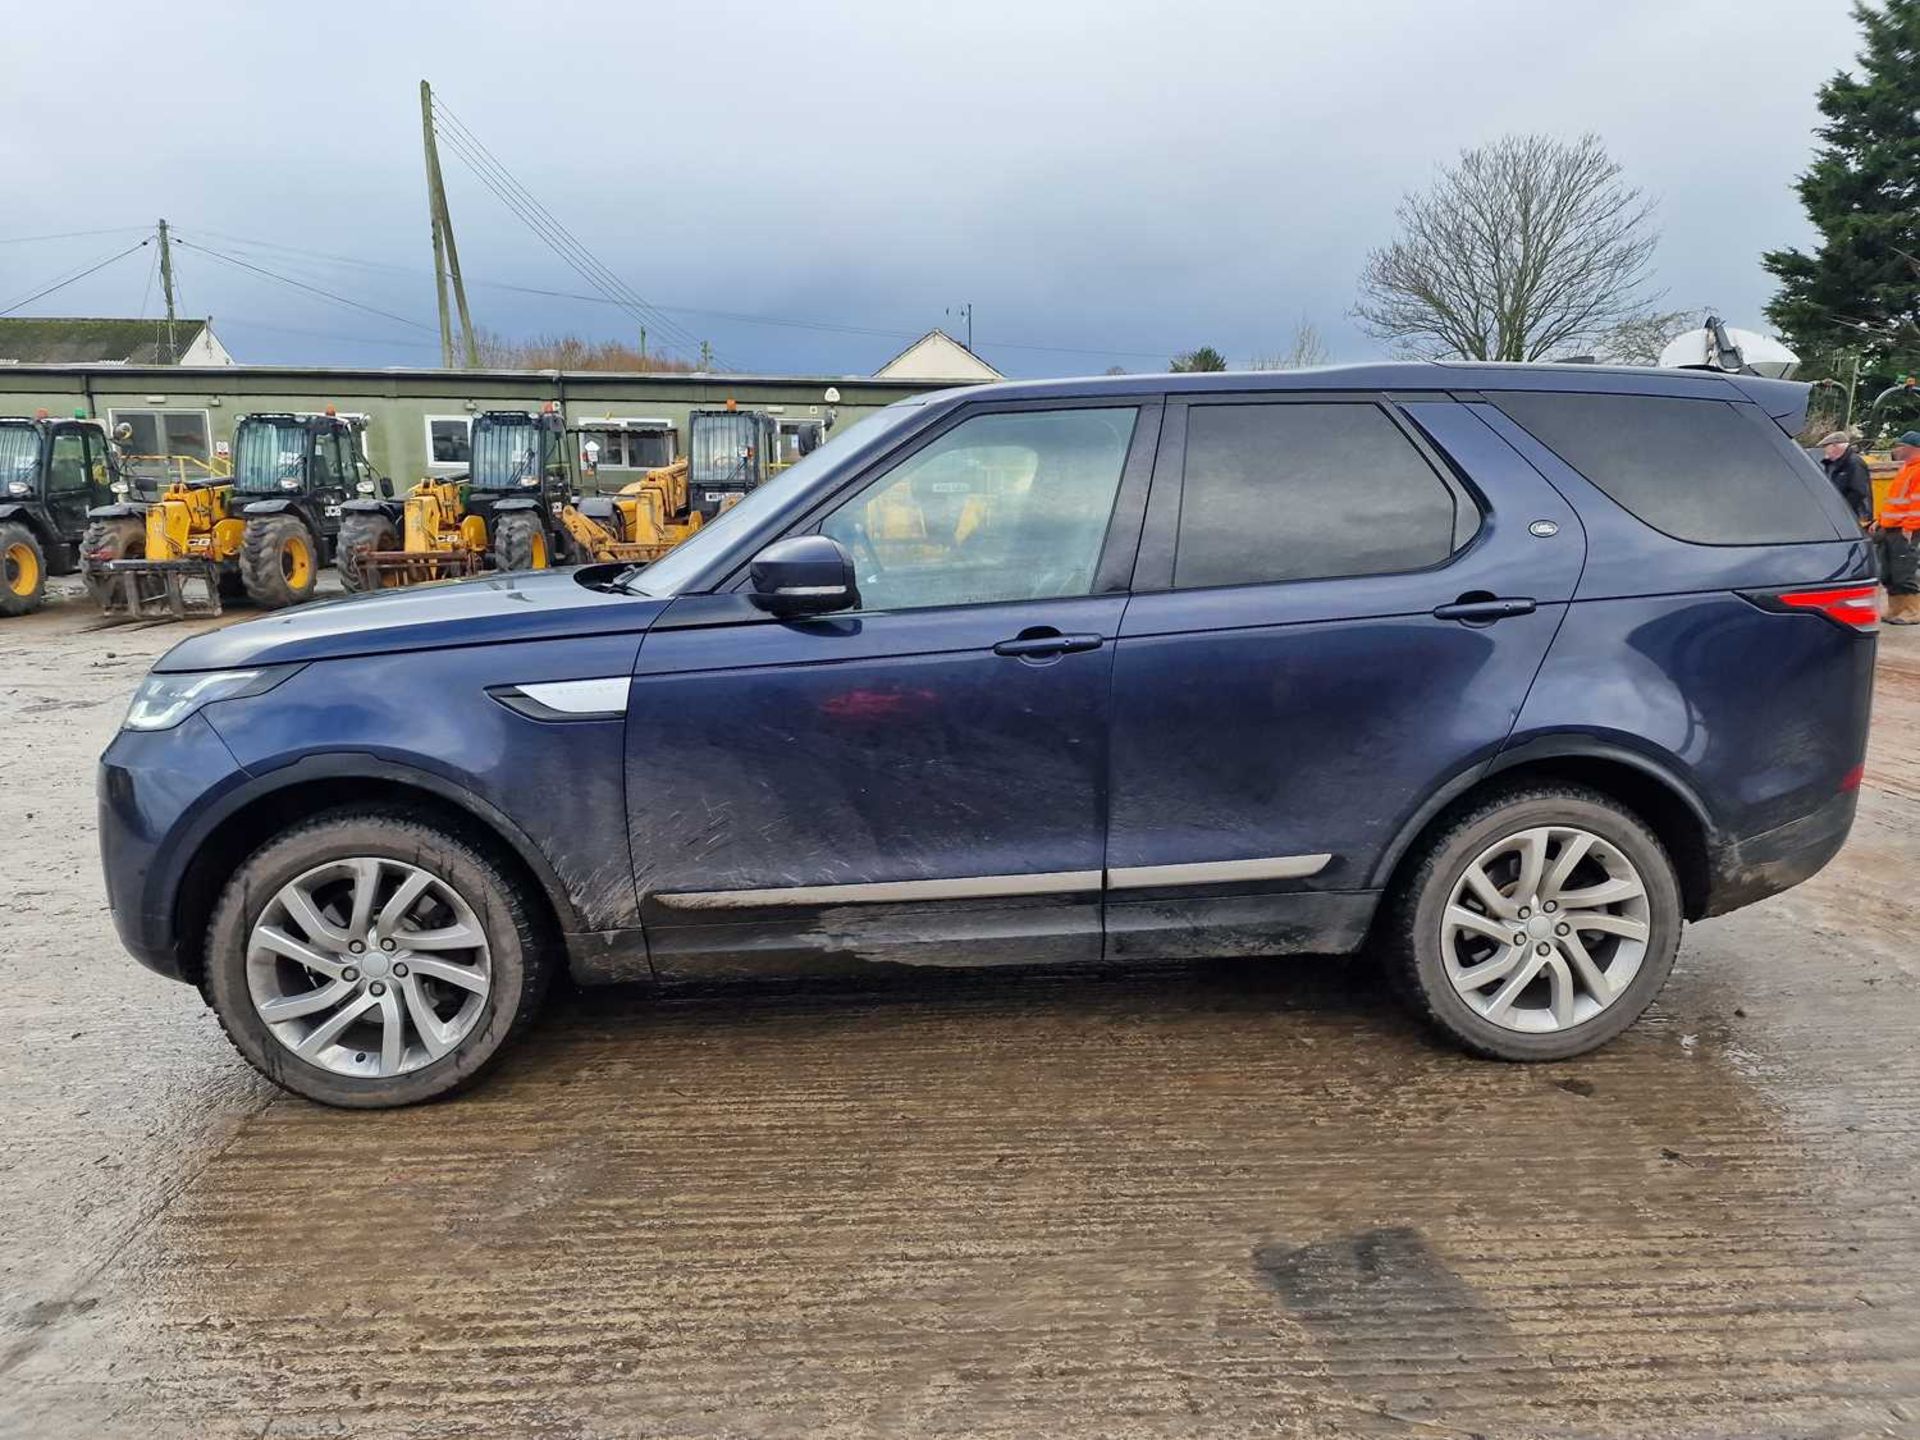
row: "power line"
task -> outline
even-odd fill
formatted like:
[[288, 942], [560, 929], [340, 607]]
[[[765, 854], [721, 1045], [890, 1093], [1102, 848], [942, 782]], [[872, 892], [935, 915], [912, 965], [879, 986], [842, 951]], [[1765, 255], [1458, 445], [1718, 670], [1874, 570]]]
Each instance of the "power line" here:
[[151, 243], [151, 237], [143, 239], [134, 245], [107, 257], [75, 273], [71, 274], [0, 310], [0, 316], [4, 316], [91, 275], [120, 259]]
[[[493, 171], [524, 199], [527, 203], [566, 244], [589, 264], [608, 288], [644, 313], [656, 309], [605, 265], [515, 178], [479, 137], [441, 102], [436, 100], [436, 104], [457, 136], [474, 147], [490, 166]], [[697, 344], [698, 340], [690, 331], [666, 321], [670, 333], [676, 334], [683, 343]]]
[[538, 201], [458, 116], [436, 97], [433, 108], [445, 123], [443, 136], [474, 173], [552, 249], [595, 288], [622, 304], [639, 321], [649, 320], [679, 345], [700, 346], [699, 338], [664, 314], [625, 283]]
[[146, 232], [152, 227], [141, 225], [113, 227], [28, 236], [0, 237], [0, 244], [23, 244], [43, 241], [93, 237], [103, 235], [132, 233], [136, 231]]
[[417, 329], [431, 331], [433, 327], [280, 274], [217, 250], [182, 239], [177, 234], [173, 237], [175, 243], [272, 280], [347, 306]]
[[[764, 326], [889, 339], [915, 339], [925, 332], [788, 317], [783, 317], [649, 302], [653, 310]], [[429, 273], [417, 268], [318, 251], [201, 227], [200, 233], [218, 236], [240, 245], [313, 260], [424, 279]], [[1120, 347], [1072, 346], [996, 340], [990, 348], [1099, 357], [1164, 359], [1161, 349], [1131, 349]], [[514, 293], [626, 308], [620, 302], [600, 293], [571, 292], [478, 278], [468, 280], [472, 285]]]

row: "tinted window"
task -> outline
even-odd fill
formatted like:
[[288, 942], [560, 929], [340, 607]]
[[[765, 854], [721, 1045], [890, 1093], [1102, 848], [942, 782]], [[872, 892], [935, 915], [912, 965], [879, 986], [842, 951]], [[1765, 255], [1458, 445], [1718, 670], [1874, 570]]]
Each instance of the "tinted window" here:
[[1308, 404], [1198, 405], [1190, 408], [1174, 584], [1183, 588], [1379, 574], [1419, 569], [1444, 561], [1454, 548], [1456, 497], [1386, 413], [1371, 404]]
[[828, 516], [820, 530], [845, 545], [853, 555], [864, 609], [883, 610], [1060, 597], [1090, 593], [1137, 413], [1131, 409], [1076, 409], [977, 416], [965, 421], [890, 470]]
[[1494, 397], [1497, 406], [1616, 502], [1645, 523], [1675, 538], [1701, 544], [1760, 544], [1834, 539], [1836, 531], [1805, 483], [1760, 423], [1734, 406], [1720, 401], [1598, 394], [1508, 393]]

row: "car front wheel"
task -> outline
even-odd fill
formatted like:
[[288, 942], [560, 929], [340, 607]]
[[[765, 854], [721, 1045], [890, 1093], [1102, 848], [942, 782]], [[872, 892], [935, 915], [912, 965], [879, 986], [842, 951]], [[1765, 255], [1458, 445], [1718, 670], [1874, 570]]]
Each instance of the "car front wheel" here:
[[549, 979], [546, 947], [519, 887], [492, 859], [453, 834], [398, 815], [333, 813], [295, 827], [258, 850], [231, 878], [208, 929], [206, 993], [232, 1042], [254, 1066], [281, 1086], [323, 1104], [362, 1108], [398, 1106], [441, 1097], [474, 1081], [535, 1015]]
[[1589, 1051], [1629, 1027], [1650, 1004], [1671, 971], [1683, 922], [1683, 904], [1673, 863], [1646, 823], [1601, 794], [1581, 787], [1555, 785], [1509, 792], [1467, 810], [1429, 842], [1392, 904], [1387, 933], [1390, 972], [1416, 1012], [1467, 1049], [1486, 1057], [1518, 1061], [1558, 1060]]

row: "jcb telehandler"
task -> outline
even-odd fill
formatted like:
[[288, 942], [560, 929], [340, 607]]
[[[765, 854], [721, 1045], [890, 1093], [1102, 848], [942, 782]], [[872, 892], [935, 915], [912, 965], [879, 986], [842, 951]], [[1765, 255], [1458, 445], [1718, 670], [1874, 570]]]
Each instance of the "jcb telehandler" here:
[[0, 417], [0, 588], [0, 616], [23, 615], [42, 607], [48, 574], [65, 575], [80, 571], [88, 511], [97, 505], [110, 503], [123, 483], [119, 455], [101, 424], [77, 410], [70, 419], [52, 420], [44, 408], [34, 417]]
[[[655, 468], [613, 494], [586, 494], [560, 511], [560, 519], [582, 557], [594, 561], [653, 562], [700, 528], [786, 466], [779, 462], [777, 421], [768, 413], [736, 409], [730, 404], [727, 409], [690, 411], [687, 454], [666, 466]], [[582, 480], [597, 480], [583, 461]]]
[[[357, 487], [392, 488], [366, 463], [360, 438], [362, 422], [339, 417], [331, 408], [324, 414], [256, 413], [241, 418], [234, 432], [232, 477], [206, 480], [175, 479], [151, 502], [133, 500], [93, 510], [84, 547], [95, 589], [107, 611], [143, 615], [220, 614], [223, 600], [243, 594], [262, 608], [279, 608], [312, 599], [319, 571], [334, 551], [346, 496]], [[204, 600], [191, 599], [189, 585], [204, 586]]]
[[472, 422], [470, 470], [467, 475], [419, 481], [399, 500], [376, 498], [366, 491], [345, 505], [338, 568], [348, 590], [387, 588], [478, 573], [485, 569], [524, 570], [549, 568], [566, 542], [557, 514], [569, 498], [565, 422], [551, 403], [542, 412], [490, 411], [477, 414]]

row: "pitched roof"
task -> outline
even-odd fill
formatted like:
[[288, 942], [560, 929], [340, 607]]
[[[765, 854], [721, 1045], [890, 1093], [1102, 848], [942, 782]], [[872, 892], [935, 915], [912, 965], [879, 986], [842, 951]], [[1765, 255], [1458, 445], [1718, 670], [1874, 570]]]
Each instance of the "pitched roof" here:
[[936, 328], [919, 338], [873, 373], [878, 378], [895, 377], [960, 381], [990, 381], [1005, 378], [997, 370], [941, 329]]
[[[79, 317], [0, 317], [0, 360], [28, 364], [101, 363], [153, 364], [165, 362], [162, 353], [167, 333], [164, 320]], [[184, 353], [208, 323], [203, 319], [176, 319], [173, 328], [176, 355]]]

